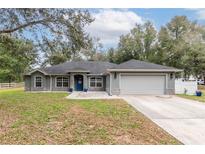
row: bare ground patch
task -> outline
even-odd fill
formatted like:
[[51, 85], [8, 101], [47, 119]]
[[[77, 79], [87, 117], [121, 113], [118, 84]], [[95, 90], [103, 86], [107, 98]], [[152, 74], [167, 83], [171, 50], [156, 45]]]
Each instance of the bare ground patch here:
[[[0, 116], [4, 114], [4, 118], [1, 117], [0, 140], [0, 144], [182, 144], [140, 113], [135, 111], [132, 107], [122, 100], [69, 100], [63, 99], [67, 94], [52, 93], [52, 94], [47, 93], [41, 94], [24, 93], [16, 91], [12, 96], [12, 101], [16, 102], [11, 102], [11, 97], [0, 94], [0, 98], [4, 98], [4, 104], [0, 109]], [[10, 114], [11, 109], [14, 113]]]

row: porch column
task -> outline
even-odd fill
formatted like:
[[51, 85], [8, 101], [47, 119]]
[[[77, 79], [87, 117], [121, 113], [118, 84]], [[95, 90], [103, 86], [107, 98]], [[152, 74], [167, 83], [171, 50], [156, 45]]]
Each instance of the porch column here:
[[74, 91], [74, 74], [71, 73], [70, 76], [70, 89], [71, 87]]
[[88, 88], [87, 83], [87, 75], [85, 74], [83, 74], [83, 88], [87, 88], [86, 89]]

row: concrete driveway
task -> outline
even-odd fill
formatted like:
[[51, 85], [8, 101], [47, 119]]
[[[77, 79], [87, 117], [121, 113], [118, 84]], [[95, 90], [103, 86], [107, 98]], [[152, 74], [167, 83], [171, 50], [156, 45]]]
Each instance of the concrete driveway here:
[[168, 132], [173, 136], [185, 144], [205, 144], [205, 104], [199, 102], [181, 98], [176, 96], [139, 96], [135, 95], [137, 96], [122, 96], [122, 98], [139, 111], [141, 112], [149, 118], [158, 125]]

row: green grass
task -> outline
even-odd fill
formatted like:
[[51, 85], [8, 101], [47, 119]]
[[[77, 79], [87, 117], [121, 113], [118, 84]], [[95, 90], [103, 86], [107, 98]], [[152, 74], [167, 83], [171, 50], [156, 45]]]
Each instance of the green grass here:
[[20, 88], [12, 89], [0, 90], [0, 144], [179, 144], [181, 143], [168, 134], [145, 117], [141, 113], [137, 112], [125, 102], [122, 100], [70, 100], [66, 99], [67, 93], [33, 93], [25, 92]]
[[188, 95], [183, 94], [179, 94], [178, 96], [188, 99], [199, 101], [205, 103], [205, 90], [201, 90], [202, 92], [202, 96]]

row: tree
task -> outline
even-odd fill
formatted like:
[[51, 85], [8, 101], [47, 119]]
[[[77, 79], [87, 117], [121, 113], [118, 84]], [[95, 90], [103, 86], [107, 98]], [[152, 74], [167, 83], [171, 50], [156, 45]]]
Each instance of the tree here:
[[1, 82], [22, 81], [23, 73], [31, 68], [31, 66], [35, 64], [37, 60], [37, 52], [31, 41], [25, 40], [21, 40], [5, 35], [0, 35], [0, 82]]
[[119, 44], [117, 48], [116, 57], [116, 62], [119, 63], [131, 59], [136, 59], [148, 61], [152, 58], [153, 50], [154, 45], [156, 41], [156, 35], [157, 33], [154, 27], [151, 22], [149, 22], [149, 21], [142, 25], [137, 25], [126, 35], [121, 36], [120, 39]]
[[144, 43], [144, 57], [143, 59], [151, 61], [149, 60], [151, 60], [154, 48], [154, 44], [155, 46], [157, 35], [156, 37], [157, 32], [151, 22], [146, 22], [144, 25], [144, 37], [143, 35]]
[[102, 50], [103, 46], [102, 43], [101, 43], [99, 38], [96, 38], [94, 37], [90, 39], [89, 42], [89, 47], [87, 49], [83, 49], [81, 53], [86, 60], [93, 61], [104, 61], [106, 60], [106, 56]]
[[110, 48], [107, 53], [107, 58], [109, 62], [114, 63], [115, 61], [115, 52], [114, 48]]
[[205, 57], [204, 50], [203, 51], [204, 45], [204, 39], [202, 34], [204, 33], [204, 28], [199, 25], [195, 22], [190, 21], [184, 16], [176, 16], [164, 27], [161, 28], [159, 34], [158, 38], [158, 42], [157, 59], [159, 60], [161, 59], [160, 63], [178, 68], [184, 69], [184, 73], [185, 77], [187, 77], [192, 74], [193, 75], [197, 76], [202, 73], [201, 72], [203, 68], [204, 63], [203, 61]]
[[[83, 28], [87, 25], [93, 21], [93, 20], [87, 10], [69, 9], [48, 9], [42, 8], [44, 9], [0, 9], [0, 35], [4, 34], [8, 34], [17, 38], [22, 39], [26, 38], [33, 42], [33, 44], [38, 45], [38, 51], [44, 51], [46, 55], [46, 62], [51, 62], [51, 64], [55, 64], [59, 59], [58, 53], [63, 54], [66, 58], [66, 60], [73, 59], [77, 58], [79, 53], [82, 48], [87, 48], [89, 41], [89, 36], [84, 32]], [[51, 61], [55, 61], [54, 63]], [[55, 60], [53, 59], [58, 58]]]
[[203, 44], [193, 44], [190, 48], [189, 52], [182, 57], [182, 61], [184, 65], [183, 65], [185, 77], [187, 78], [191, 75], [198, 77], [204, 75], [205, 69], [205, 45]]
[[175, 17], [171, 19], [171, 20], [167, 25], [167, 29], [168, 29], [170, 33], [170, 38], [171, 36], [174, 40], [179, 39], [183, 39], [183, 37], [190, 28], [192, 24], [187, 18], [186, 16], [175, 16]]
[[190, 75], [199, 76], [205, 76], [205, 30], [204, 26], [199, 25], [195, 22], [191, 21], [185, 16], [175, 16], [165, 26], [161, 27], [158, 34], [154, 27], [149, 21], [142, 25], [137, 25], [126, 35], [121, 36], [118, 47], [115, 49], [110, 49], [108, 53], [111, 54], [107, 57], [115, 62], [120, 63], [132, 59], [136, 59], [153, 62], [159, 64], [180, 68], [184, 70], [184, 76], [189, 77]]

